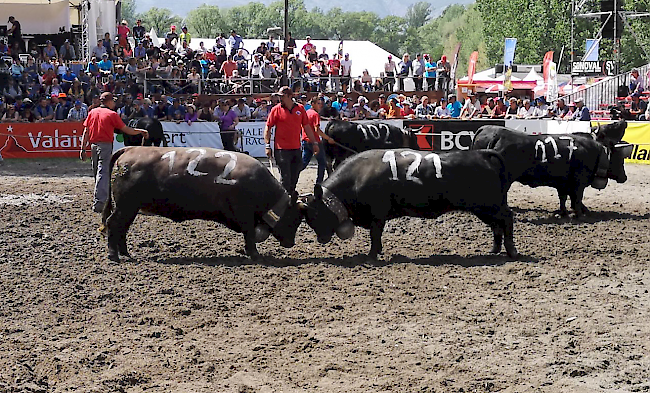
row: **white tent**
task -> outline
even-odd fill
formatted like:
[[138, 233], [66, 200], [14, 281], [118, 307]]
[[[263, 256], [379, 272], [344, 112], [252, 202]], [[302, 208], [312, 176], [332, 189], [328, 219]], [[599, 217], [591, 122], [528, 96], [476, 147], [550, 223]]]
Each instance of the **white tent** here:
[[[21, 30], [24, 35], [40, 34], [58, 34], [62, 27], [65, 31], [69, 31], [71, 26], [69, 0], [0, 0], [0, 15], [7, 20], [9, 16], [14, 16], [17, 21], [21, 23]], [[12, 27], [8, 24], [8, 28]]]

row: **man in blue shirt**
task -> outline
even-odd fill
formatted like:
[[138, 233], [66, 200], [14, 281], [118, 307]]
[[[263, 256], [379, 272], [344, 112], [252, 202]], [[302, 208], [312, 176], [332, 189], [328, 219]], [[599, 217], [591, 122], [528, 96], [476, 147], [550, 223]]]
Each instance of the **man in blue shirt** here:
[[460, 115], [462, 107], [462, 104], [456, 100], [456, 96], [454, 94], [450, 94], [449, 97], [449, 104], [447, 105], [447, 109], [449, 113], [452, 118], [458, 118]]
[[427, 81], [427, 91], [431, 91], [435, 90], [436, 68], [437, 67], [436, 62], [431, 60], [428, 54], [424, 54], [425, 64], [425, 77]]
[[146, 56], [146, 49], [145, 49], [142, 41], [140, 41], [136, 47], [134, 51], [134, 56], [138, 59], [147, 57]]
[[589, 121], [591, 120], [590, 113], [589, 109], [584, 105], [583, 98], [579, 97], [575, 99], [575, 103], [577, 108], [573, 114], [573, 120], [584, 121]]
[[77, 78], [76, 74], [72, 72], [71, 68], [66, 68], [66, 73], [62, 75], [61, 80], [61, 84], [64, 92], [67, 92], [70, 88], [72, 84]]
[[185, 107], [181, 105], [180, 106], [180, 102], [177, 98], [173, 98], [173, 104], [167, 108], [168, 120], [172, 120], [174, 119], [174, 115], [176, 111], [179, 111], [182, 117], [184, 118], [186, 111]]
[[87, 67], [86, 72], [92, 75], [93, 76], [97, 76], [99, 73], [99, 69], [98, 65], [96, 61], [97, 60], [96, 57], [92, 57], [90, 62], [89, 62]]
[[112, 61], [108, 59], [108, 54], [103, 54], [102, 56], [102, 60], [98, 64], [99, 69], [102, 71], [112, 72], [113, 65]]

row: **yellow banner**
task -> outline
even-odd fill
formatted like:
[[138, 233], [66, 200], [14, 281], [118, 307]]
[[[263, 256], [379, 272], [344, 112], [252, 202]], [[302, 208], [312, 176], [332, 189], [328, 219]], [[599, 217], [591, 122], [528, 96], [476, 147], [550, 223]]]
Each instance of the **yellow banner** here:
[[[636, 144], [630, 158], [625, 160], [626, 162], [631, 163], [650, 164], [650, 123], [644, 122], [628, 122], [623, 140], [629, 143]], [[592, 122], [592, 126], [597, 126], [597, 122]], [[605, 122], [600, 122], [600, 124], [605, 124]]]

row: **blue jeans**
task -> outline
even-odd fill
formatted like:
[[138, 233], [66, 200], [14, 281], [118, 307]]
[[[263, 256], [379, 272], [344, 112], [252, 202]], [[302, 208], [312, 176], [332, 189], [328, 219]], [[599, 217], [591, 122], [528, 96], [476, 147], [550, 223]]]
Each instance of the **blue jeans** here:
[[[326, 168], [326, 164], [324, 148], [322, 141], [319, 144], [319, 153], [315, 156], [318, 164], [317, 175], [316, 183], [319, 184], [323, 181]], [[307, 167], [313, 155], [313, 146], [310, 142], [306, 141], [302, 141], [302, 152], [303, 170]]]

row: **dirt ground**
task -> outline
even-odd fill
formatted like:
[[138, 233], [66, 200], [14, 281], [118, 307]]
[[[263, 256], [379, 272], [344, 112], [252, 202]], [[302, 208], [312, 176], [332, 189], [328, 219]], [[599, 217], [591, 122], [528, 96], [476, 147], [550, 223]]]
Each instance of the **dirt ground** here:
[[[504, 255], [490, 255], [491, 237], [488, 227], [469, 214], [452, 213], [435, 220], [408, 218], [391, 221], [383, 235], [385, 255], [376, 263], [362, 256], [370, 249], [368, 231], [358, 228], [355, 238], [322, 246], [304, 223], [299, 230], [296, 247], [284, 250], [272, 236], [258, 247], [267, 260], [259, 265], [242, 256], [243, 237], [218, 224], [196, 221], [177, 224], [159, 217], [139, 216], [129, 232], [128, 242], [134, 261], [111, 263], [106, 258], [106, 242], [97, 231], [99, 215], [92, 213], [90, 165], [72, 160], [7, 161], [0, 171], [0, 392], [530, 392], [650, 392], [650, 177], [650, 166], [627, 165], [628, 183], [610, 185], [603, 191], [588, 189], [584, 203], [594, 211], [584, 222], [556, 219], [557, 198], [554, 190], [513, 185], [509, 198], [515, 213], [515, 241], [523, 257], [515, 261]], [[313, 183], [315, 169], [310, 167], [301, 177], [300, 188], [307, 192]]]

